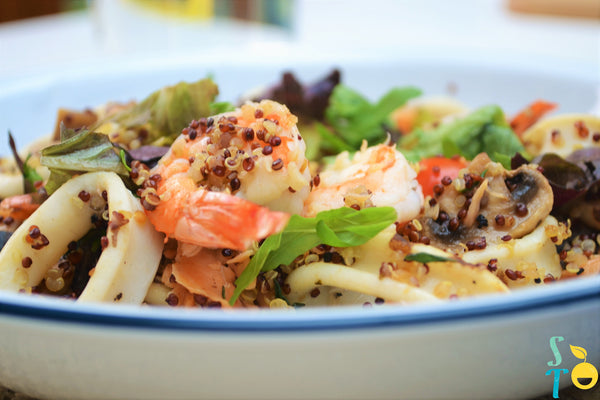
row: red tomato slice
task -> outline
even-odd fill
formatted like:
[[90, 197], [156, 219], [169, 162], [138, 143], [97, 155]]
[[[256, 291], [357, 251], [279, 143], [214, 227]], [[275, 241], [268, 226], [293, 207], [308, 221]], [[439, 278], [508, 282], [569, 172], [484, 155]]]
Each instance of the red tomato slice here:
[[434, 185], [442, 185], [441, 180], [446, 176], [447, 176], [454, 180], [458, 175], [459, 171], [467, 166], [467, 161], [463, 158], [447, 158], [439, 156], [429, 158], [419, 161], [419, 172], [417, 176], [417, 179], [422, 188], [424, 196], [433, 196], [434, 192]]

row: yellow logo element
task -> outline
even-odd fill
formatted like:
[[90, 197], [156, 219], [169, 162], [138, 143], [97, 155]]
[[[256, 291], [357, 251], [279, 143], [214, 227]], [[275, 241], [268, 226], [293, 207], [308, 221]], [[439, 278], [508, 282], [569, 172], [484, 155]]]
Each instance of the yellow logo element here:
[[[570, 349], [574, 356], [585, 361], [576, 365], [571, 372], [571, 380], [576, 387], [580, 389], [590, 389], [598, 382], [598, 372], [594, 365], [586, 362], [587, 355], [587, 351], [582, 347], [570, 345]], [[586, 382], [589, 380], [587, 384], [580, 381]]]

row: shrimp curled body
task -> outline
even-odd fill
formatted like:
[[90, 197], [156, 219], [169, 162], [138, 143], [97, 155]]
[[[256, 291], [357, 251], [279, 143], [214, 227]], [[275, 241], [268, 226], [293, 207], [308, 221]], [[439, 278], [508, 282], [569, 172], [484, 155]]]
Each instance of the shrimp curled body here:
[[283, 229], [291, 213], [300, 213], [310, 190], [310, 174], [305, 154], [305, 145], [296, 126], [297, 119], [285, 106], [266, 100], [259, 103], [247, 103], [235, 111], [192, 122], [175, 141], [168, 152], [150, 173], [155, 179], [156, 193], [151, 186], [142, 190], [142, 201], [160, 197], [150, 207], [146, 206], [147, 215], [157, 230], [182, 242], [210, 248], [229, 248], [243, 251], [254, 242]]
[[333, 164], [319, 174], [318, 185], [316, 183], [305, 204], [304, 215], [311, 217], [324, 210], [337, 208], [345, 206], [357, 208], [362, 208], [372, 206], [390, 206], [395, 208], [400, 222], [408, 221], [416, 217], [419, 213], [423, 204], [423, 196], [421, 188], [416, 179], [416, 173], [408, 163], [402, 154], [387, 144], [382, 144], [366, 148], [365, 142], [361, 149], [351, 158], [347, 152], [341, 153]]

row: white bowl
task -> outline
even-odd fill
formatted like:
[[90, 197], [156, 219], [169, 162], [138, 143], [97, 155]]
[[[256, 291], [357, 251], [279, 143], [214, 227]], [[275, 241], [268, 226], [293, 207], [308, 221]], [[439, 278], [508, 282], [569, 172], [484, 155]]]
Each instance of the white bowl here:
[[[554, 356], [549, 344], [551, 336], [562, 336], [565, 340], [558, 345], [564, 360], [561, 366], [570, 370], [580, 361], [570, 354], [569, 344], [587, 349], [587, 361], [600, 368], [600, 276], [514, 292], [508, 296], [493, 296], [435, 305], [324, 308], [289, 311], [217, 311], [79, 304], [64, 300], [0, 292], [0, 384], [35, 397], [54, 399], [296, 399], [300, 398], [381, 399], [473, 398], [478, 399], [527, 398], [552, 392], [553, 378], [546, 373]], [[141, 69], [139, 62], [45, 74], [9, 84], [5, 82], [0, 93], [0, 132], [10, 128], [22, 144], [52, 129], [55, 110], [60, 106], [78, 107], [98, 105], [106, 101], [140, 98], [162, 85], [201, 78], [211, 71], [222, 90], [221, 100], [234, 100], [241, 92], [276, 80], [286, 64], [218, 65], [200, 61], [196, 63], [165, 62]], [[562, 112], [589, 111], [597, 102], [598, 77], [554, 69], [542, 72], [529, 66], [494, 65], [484, 62], [435, 61], [424, 59], [391, 60], [375, 67], [369, 62], [341, 64], [344, 82], [375, 98], [393, 85], [412, 84], [431, 94], [445, 93], [449, 83], [458, 88], [457, 97], [473, 106], [496, 102], [512, 113], [539, 97], [560, 103]], [[292, 63], [303, 79], [311, 80], [328, 71], [332, 64]], [[561, 376], [561, 388], [571, 384], [570, 374]]]

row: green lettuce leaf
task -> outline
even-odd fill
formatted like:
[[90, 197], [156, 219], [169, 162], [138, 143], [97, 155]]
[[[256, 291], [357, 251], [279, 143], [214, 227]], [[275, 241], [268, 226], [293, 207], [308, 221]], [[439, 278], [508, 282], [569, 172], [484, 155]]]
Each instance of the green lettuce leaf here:
[[[336, 86], [329, 100], [329, 105], [325, 112], [325, 120], [334, 130], [340, 139], [350, 148], [359, 149], [363, 140], [367, 140], [371, 145], [383, 141], [387, 136], [384, 126], [388, 123], [390, 113], [404, 104], [410, 99], [421, 95], [421, 90], [412, 87], [394, 88], [389, 91], [377, 102], [373, 104], [357, 92], [342, 84]], [[342, 148], [338, 145], [336, 149]]]
[[210, 105], [210, 111], [209, 115], [215, 115], [227, 112], [234, 111], [236, 107], [232, 103], [225, 101], [221, 102], [212, 102]]
[[244, 289], [262, 272], [273, 270], [280, 265], [290, 264], [298, 256], [320, 244], [324, 244], [337, 247], [347, 247], [360, 245], [368, 241], [389, 225], [395, 222], [397, 215], [395, 209], [391, 207], [375, 207], [356, 210], [347, 207], [319, 212], [315, 218], [307, 218], [296, 215], [292, 215], [285, 229], [279, 233], [268, 237], [255, 254], [248, 265], [235, 282], [236, 288], [229, 304], [233, 305]]
[[107, 135], [87, 130], [76, 131], [62, 128], [61, 133], [61, 143], [50, 146], [42, 150], [40, 160], [41, 164], [49, 168], [51, 174], [45, 188], [49, 195], [73, 176], [84, 172], [103, 171], [111, 171], [128, 178], [128, 171], [121, 158], [121, 149], [114, 145], [109, 139]]
[[135, 130], [144, 129], [149, 133], [145, 143], [170, 144], [192, 120], [212, 115], [219, 112], [228, 111], [232, 108], [230, 103], [212, 103], [218, 94], [218, 87], [211, 79], [207, 78], [193, 83], [181, 82], [175, 85], [164, 87], [154, 92], [141, 102], [116, 114], [99, 121], [91, 130], [109, 122], [117, 123], [124, 130]]
[[403, 152], [409, 161], [417, 162], [421, 159], [441, 154], [448, 157], [458, 154], [470, 160], [480, 153], [485, 152], [495, 161], [501, 162], [505, 167], [510, 168], [510, 163], [506, 164], [516, 152], [524, 153], [524, 148], [519, 139], [510, 127], [501, 108], [493, 105], [483, 107], [460, 119], [444, 124], [433, 130], [427, 131], [417, 129], [401, 139], [398, 145], [399, 150]]

